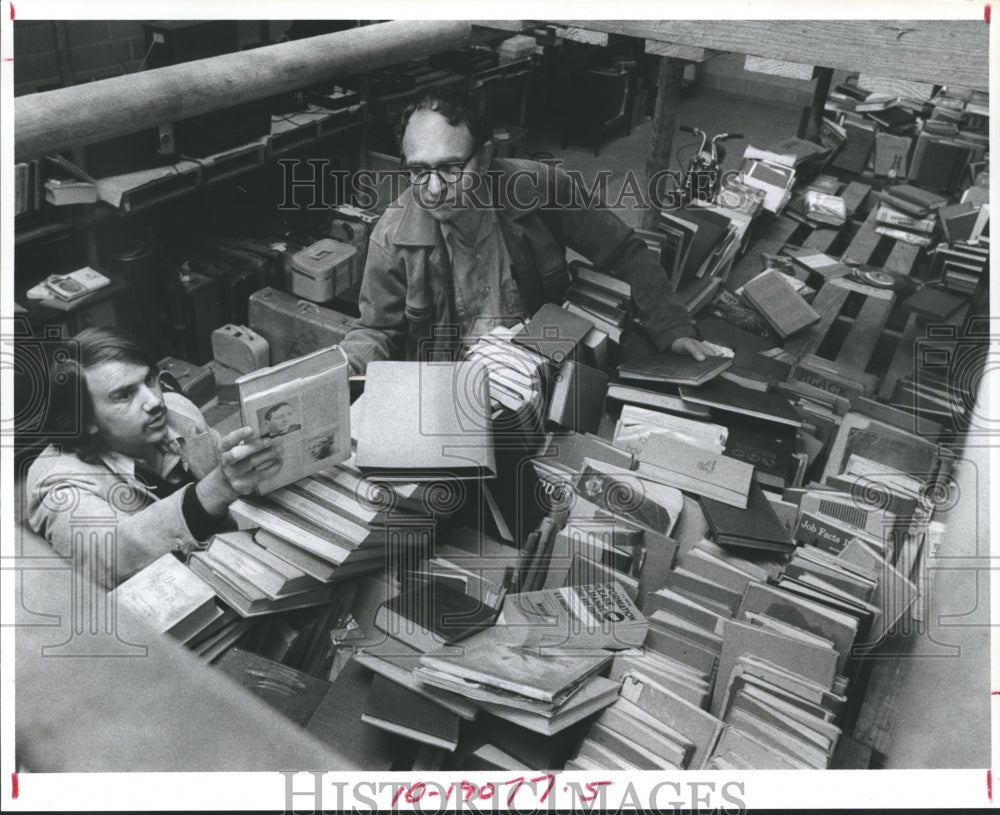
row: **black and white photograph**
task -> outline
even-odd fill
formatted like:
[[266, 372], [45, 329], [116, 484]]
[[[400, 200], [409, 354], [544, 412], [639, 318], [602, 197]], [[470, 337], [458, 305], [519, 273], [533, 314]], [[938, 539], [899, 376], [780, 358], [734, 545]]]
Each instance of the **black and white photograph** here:
[[261, 438], [274, 439], [296, 433], [302, 429], [298, 397], [292, 402], [283, 400], [257, 410], [257, 419]]
[[458, 7], [372, 7], [379, 20], [342, 19], [344, 8], [305, 1], [277, 9], [224, 2], [72, 7], [52, 0], [0, 1], [0, 196], [3, 635], [0, 797], [5, 811], [99, 810], [612, 811], [992, 807], [998, 714], [992, 486], [1000, 344], [990, 275], [991, 4], [957, 0], [819, 5], [715, 3], [670, 10], [649, 3], [515, 6]]

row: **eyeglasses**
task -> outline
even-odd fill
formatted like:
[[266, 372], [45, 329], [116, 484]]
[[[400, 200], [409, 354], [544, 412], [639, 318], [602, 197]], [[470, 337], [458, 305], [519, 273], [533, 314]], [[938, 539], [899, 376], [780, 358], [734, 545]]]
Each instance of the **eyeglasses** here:
[[466, 159], [460, 162], [450, 162], [430, 167], [418, 165], [404, 165], [403, 169], [408, 173], [411, 183], [415, 185], [422, 185], [428, 183], [432, 175], [436, 175], [440, 181], [446, 184], [450, 184], [458, 182], [466, 171], [466, 167], [479, 150], [475, 150]]

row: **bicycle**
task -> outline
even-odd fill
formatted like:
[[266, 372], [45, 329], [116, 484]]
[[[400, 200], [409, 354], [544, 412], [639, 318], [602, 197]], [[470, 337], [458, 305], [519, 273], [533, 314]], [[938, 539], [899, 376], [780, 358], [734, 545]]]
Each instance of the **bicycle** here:
[[697, 150], [684, 171], [680, 186], [682, 205], [686, 206], [694, 200], [713, 202], [721, 187], [722, 177], [721, 166], [726, 154], [723, 142], [729, 139], [743, 138], [743, 133], [720, 133], [709, 139], [708, 134], [698, 128], [681, 125], [678, 129], [682, 132], [693, 134], [701, 140]]

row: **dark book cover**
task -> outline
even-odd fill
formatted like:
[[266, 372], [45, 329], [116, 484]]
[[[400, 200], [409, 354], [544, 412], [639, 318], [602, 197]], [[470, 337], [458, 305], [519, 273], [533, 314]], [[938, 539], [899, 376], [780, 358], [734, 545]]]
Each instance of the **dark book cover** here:
[[847, 136], [846, 141], [833, 157], [831, 161], [831, 166], [850, 172], [858, 174], [862, 173], [867, 164], [875, 142], [875, 132], [874, 127], [869, 128], [853, 122], [845, 122], [843, 126]]
[[578, 431], [597, 432], [603, 417], [603, 408], [608, 386], [608, 375], [604, 372], [575, 361], [566, 361], [556, 376], [549, 402], [548, 420], [565, 428]]
[[700, 362], [689, 355], [665, 351], [633, 359], [618, 366], [618, 378], [628, 384], [639, 385], [670, 383], [675, 384], [699, 385], [710, 380], [732, 365], [732, 359], [720, 356], [709, 356]]
[[750, 485], [746, 510], [701, 496], [700, 504], [717, 543], [723, 546], [738, 546], [753, 549], [778, 550], [791, 550], [795, 546], [760, 486], [755, 482]]
[[399, 595], [387, 601], [378, 611], [375, 622], [377, 627], [394, 638], [415, 643], [422, 640], [430, 646], [422, 650], [432, 650], [442, 645], [455, 643], [493, 624], [498, 613], [497, 609], [484, 603], [442, 578], [408, 580]]
[[898, 106], [893, 106], [880, 111], [868, 111], [865, 115], [886, 130], [901, 130], [915, 123], [915, 115], [910, 111]]
[[301, 726], [305, 726], [316, 710], [330, 687], [330, 683], [266, 658], [258, 654], [235, 648], [231, 648], [221, 655], [215, 664], [220, 670], [262, 700]]
[[352, 658], [332, 682], [312, 716], [305, 725], [306, 730], [321, 741], [346, 754], [355, 764], [372, 772], [409, 769], [409, 766], [396, 766], [398, 759], [407, 754], [404, 741], [394, 734], [365, 724], [361, 721], [361, 714], [370, 690], [372, 673]]
[[696, 327], [704, 340], [733, 349], [735, 353], [734, 362], [738, 364], [744, 357], [777, 347], [777, 343], [772, 339], [766, 338], [716, 317], [705, 317], [697, 321]]
[[754, 466], [755, 476], [762, 472], [769, 474], [774, 480], [784, 482], [788, 479], [793, 455], [796, 451], [796, 429], [790, 426], [777, 426], [772, 423], [756, 421], [752, 419], [729, 421], [727, 438], [724, 455], [744, 461]]
[[577, 346], [594, 325], [591, 321], [572, 313], [552, 303], [545, 303], [532, 317], [527, 324], [526, 328], [513, 338], [515, 343], [531, 350], [558, 364], [568, 358], [572, 358]]
[[770, 270], [759, 275], [746, 283], [743, 288], [744, 296], [762, 315], [781, 338], [785, 339], [815, 324], [820, 320], [820, 316], [794, 288], [783, 273], [775, 270]]
[[414, 740], [453, 751], [459, 741], [460, 717], [431, 700], [377, 673], [372, 681], [361, 718], [363, 722]]
[[698, 225], [679, 278], [678, 288], [682, 288], [685, 281], [698, 276], [702, 267], [709, 259], [712, 253], [728, 232], [731, 221], [725, 216], [705, 208], [683, 210], [682, 216]]
[[787, 398], [777, 394], [754, 391], [722, 380], [717, 379], [699, 387], [680, 386], [680, 394], [683, 400], [704, 405], [714, 411], [742, 414], [773, 422], [799, 427], [803, 424]]

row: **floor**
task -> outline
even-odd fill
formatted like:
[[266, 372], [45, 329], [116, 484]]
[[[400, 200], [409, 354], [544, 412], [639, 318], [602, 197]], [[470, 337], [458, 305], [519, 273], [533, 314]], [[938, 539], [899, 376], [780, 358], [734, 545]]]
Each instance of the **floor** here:
[[[942, 538], [929, 544], [926, 571], [924, 620], [913, 639], [912, 652], [901, 659], [889, 733], [884, 766], [890, 769], [919, 768], [988, 768], [990, 752], [989, 506], [988, 447], [970, 446], [955, 471], [957, 502], [947, 513], [938, 513], [938, 519], [947, 521], [947, 531]], [[698, 127], [710, 133], [743, 131], [745, 139], [729, 141], [724, 169], [736, 169], [747, 143], [762, 148], [797, 132], [800, 108], [699, 89], [681, 100], [678, 123]], [[527, 153], [544, 152], [563, 159], [565, 168], [580, 171], [585, 179], [595, 178], [599, 169], [611, 169], [611, 197], [619, 195], [623, 179], [630, 170], [643, 182], [652, 129], [649, 118], [629, 134], [607, 140], [595, 159], [592, 148], [574, 144], [563, 150], [558, 134], [534, 134], [528, 136]], [[674, 136], [672, 169], [679, 169], [690, 157], [692, 136], [677, 132]], [[639, 226], [641, 208], [630, 204], [617, 210], [629, 225]]]

